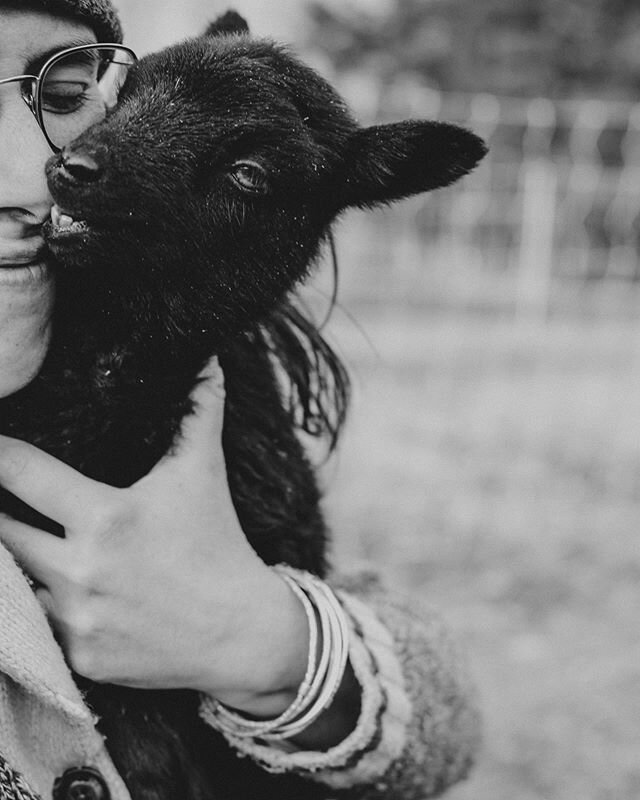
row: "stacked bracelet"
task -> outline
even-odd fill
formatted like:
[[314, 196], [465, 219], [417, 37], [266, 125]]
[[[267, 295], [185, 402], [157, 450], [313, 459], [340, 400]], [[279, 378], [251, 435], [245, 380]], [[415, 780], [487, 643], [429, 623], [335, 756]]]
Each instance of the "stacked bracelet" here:
[[[269, 720], [256, 720], [245, 717], [212, 698], [206, 701], [206, 715], [209, 723], [228, 737], [244, 739], [249, 738], [275, 743], [296, 736], [312, 724], [332, 702], [343, 678], [348, 656], [348, 627], [346, 615], [331, 589], [322, 581], [312, 574], [284, 565], [278, 565], [273, 568], [289, 586], [302, 603], [309, 625], [309, 649], [306, 672], [295, 698], [289, 707], [276, 718]], [[318, 641], [321, 645], [318, 653]]]

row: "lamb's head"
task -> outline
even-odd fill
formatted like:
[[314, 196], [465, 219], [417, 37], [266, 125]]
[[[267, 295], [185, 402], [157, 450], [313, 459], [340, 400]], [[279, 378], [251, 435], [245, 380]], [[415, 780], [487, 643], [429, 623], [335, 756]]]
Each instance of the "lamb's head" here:
[[156, 320], [165, 337], [203, 335], [216, 341], [257, 320], [306, 274], [333, 219], [348, 206], [372, 206], [449, 184], [473, 168], [484, 154], [484, 145], [474, 134], [443, 123], [412, 121], [366, 128], [356, 123], [335, 91], [319, 76], [272, 42], [252, 39], [241, 19], [229, 14], [201, 36], [144, 58], [131, 70], [115, 110], [50, 161], [47, 172], [51, 191], [65, 225], [54, 212], [48, 240], [65, 273], [85, 291], [84, 305], [112, 306], [110, 314], [144, 318], [150, 326]]

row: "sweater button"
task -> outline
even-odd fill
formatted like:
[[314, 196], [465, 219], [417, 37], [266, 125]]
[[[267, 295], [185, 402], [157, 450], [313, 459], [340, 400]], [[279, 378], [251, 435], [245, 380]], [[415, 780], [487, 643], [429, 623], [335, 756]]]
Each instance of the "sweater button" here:
[[90, 767], [76, 767], [68, 769], [61, 777], [56, 779], [53, 789], [53, 800], [110, 800], [110, 793], [104, 778], [97, 769]]

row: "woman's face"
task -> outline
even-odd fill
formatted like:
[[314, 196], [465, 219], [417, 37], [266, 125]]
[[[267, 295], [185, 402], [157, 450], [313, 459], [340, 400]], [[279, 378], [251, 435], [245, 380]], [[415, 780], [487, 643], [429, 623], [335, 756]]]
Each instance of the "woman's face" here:
[[[54, 282], [46, 261], [41, 226], [49, 217], [52, 204], [45, 179], [44, 165], [52, 153], [33, 115], [22, 98], [20, 81], [0, 85], [0, 397], [9, 395], [28, 383], [39, 370], [46, 352], [50, 336], [50, 324], [54, 295]], [[22, 11], [4, 8], [0, 0], [0, 79], [25, 74], [37, 74], [44, 61], [56, 51], [79, 44], [96, 42], [95, 34], [84, 25], [36, 11]]]

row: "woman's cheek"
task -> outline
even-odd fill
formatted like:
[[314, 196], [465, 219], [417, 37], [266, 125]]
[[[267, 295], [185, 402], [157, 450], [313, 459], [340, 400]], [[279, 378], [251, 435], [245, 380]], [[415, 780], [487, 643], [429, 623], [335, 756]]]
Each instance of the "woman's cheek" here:
[[54, 279], [48, 275], [24, 282], [3, 280], [0, 274], [0, 397], [10, 395], [30, 382], [39, 371], [47, 351], [51, 333], [51, 320], [54, 298]]

